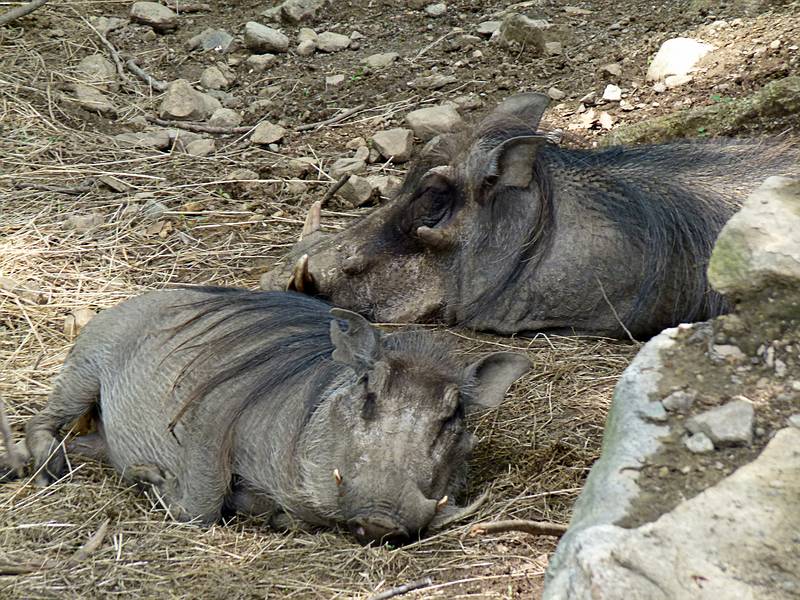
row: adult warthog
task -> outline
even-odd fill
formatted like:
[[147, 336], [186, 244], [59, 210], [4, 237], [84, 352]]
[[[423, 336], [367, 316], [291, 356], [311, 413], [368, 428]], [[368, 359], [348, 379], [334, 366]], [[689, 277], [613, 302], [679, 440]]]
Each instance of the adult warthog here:
[[549, 100], [543, 94], [529, 93], [510, 97], [478, 125], [470, 137], [448, 136], [428, 146], [408, 175], [396, 199], [335, 236], [312, 235], [301, 241], [285, 262], [261, 279], [265, 289], [286, 287], [320, 295], [379, 322], [439, 322], [507, 334], [541, 331], [585, 333], [645, 337], [677, 322], [707, 319], [725, 310], [725, 301], [707, 285], [706, 267], [717, 233], [743, 200], [766, 176], [798, 173], [798, 148], [777, 141], [713, 140], [593, 150], [562, 148], [536, 129]]
[[457, 510], [452, 501], [464, 483], [466, 463], [473, 441], [465, 426], [465, 413], [477, 407], [498, 405], [510, 384], [531, 367], [528, 358], [516, 353], [494, 352], [463, 368], [448, 347], [428, 333], [409, 331], [383, 335], [361, 316], [295, 293], [260, 292], [219, 288], [154, 292], [136, 297], [97, 315], [79, 335], [45, 408], [28, 422], [26, 442], [41, 484], [61, 476], [65, 462], [61, 431], [86, 412], [96, 408], [100, 419], [99, 432], [73, 439], [66, 447], [108, 460], [128, 479], [156, 487], [175, 517], [211, 522], [227, 511], [262, 514], [280, 527], [290, 517], [321, 526], [344, 525], [363, 543], [406, 540], [453, 517]]

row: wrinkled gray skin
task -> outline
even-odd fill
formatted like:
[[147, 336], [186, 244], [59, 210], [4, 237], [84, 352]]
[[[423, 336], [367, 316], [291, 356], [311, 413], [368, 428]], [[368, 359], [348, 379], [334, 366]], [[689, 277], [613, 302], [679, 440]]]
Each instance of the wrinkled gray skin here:
[[[266, 515], [278, 527], [290, 518], [321, 526], [345, 525], [361, 543], [408, 540], [457, 510], [452, 501], [462, 486], [472, 439], [464, 424], [464, 412], [499, 404], [510, 384], [531, 367], [527, 358], [514, 353], [494, 353], [464, 368], [428, 333], [411, 332], [383, 335], [359, 315], [334, 308], [318, 300], [297, 294], [211, 288], [155, 292], [139, 296], [98, 314], [78, 336], [44, 410], [29, 420], [26, 441], [43, 485], [63, 474], [64, 458], [59, 432], [93, 407], [100, 409], [100, 432], [75, 438], [66, 449], [106, 459], [129, 480], [155, 486], [176, 519], [214, 522], [227, 510]], [[171, 434], [167, 427], [183, 405], [189, 405]], [[225, 376], [216, 387], [206, 385], [222, 372]]]
[[703, 320], [727, 310], [724, 300], [708, 286], [705, 269], [718, 232], [746, 195], [768, 175], [798, 172], [798, 149], [776, 141], [713, 140], [598, 150], [571, 149], [557, 145], [536, 129], [549, 100], [541, 94], [529, 93], [510, 97], [476, 127], [469, 138], [447, 136], [427, 146], [395, 199], [334, 237], [315, 233], [300, 242], [283, 262], [262, 278], [263, 289], [285, 289], [296, 260], [308, 254], [308, 277], [288, 288], [322, 296], [378, 322], [438, 322], [506, 334], [543, 331], [628, 336], [621, 322], [636, 337], [647, 337], [677, 322]]

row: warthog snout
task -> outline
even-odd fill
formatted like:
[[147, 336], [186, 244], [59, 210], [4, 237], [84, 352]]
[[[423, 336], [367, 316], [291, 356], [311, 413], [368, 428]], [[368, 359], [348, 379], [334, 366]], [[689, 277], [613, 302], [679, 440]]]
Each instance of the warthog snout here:
[[380, 516], [360, 518], [362, 517], [351, 519], [348, 523], [348, 528], [360, 544], [367, 545], [371, 543], [380, 544], [388, 543], [394, 545], [400, 545], [408, 542], [411, 538], [409, 531], [389, 518]]

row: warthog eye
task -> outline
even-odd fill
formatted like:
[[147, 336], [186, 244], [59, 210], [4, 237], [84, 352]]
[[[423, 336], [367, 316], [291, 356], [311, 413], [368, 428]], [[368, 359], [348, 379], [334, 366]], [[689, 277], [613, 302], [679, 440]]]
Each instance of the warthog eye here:
[[411, 207], [411, 230], [415, 231], [417, 227], [421, 226], [434, 227], [448, 220], [452, 213], [453, 203], [453, 195], [444, 190], [429, 190], [414, 200]]

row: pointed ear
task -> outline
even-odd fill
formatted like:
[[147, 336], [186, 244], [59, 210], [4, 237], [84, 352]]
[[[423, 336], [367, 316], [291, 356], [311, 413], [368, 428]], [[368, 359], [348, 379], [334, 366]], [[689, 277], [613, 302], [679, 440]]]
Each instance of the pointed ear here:
[[494, 169], [495, 181], [492, 185], [521, 188], [527, 188], [533, 179], [534, 161], [539, 150], [546, 142], [546, 138], [542, 136], [519, 136], [507, 140], [492, 150], [489, 157]]
[[503, 101], [493, 112], [503, 112], [520, 120], [526, 125], [530, 127], [535, 131], [538, 127], [542, 116], [549, 104], [550, 98], [545, 94], [534, 92], [529, 92], [512, 96]]
[[[361, 368], [371, 366], [378, 357], [380, 345], [380, 333], [362, 316], [353, 312], [339, 308], [334, 308], [329, 312], [336, 318], [330, 322], [330, 337], [334, 347], [332, 355], [333, 360], [354, 367]], [[346, 321], [346, 329], [340, 328], [340, 321]]]
[[520, 377], [532, 368], [532, 363], [527, 357], [519, 353], [505, 352], [496, 352], [488, 355], [468, 366], [465, 373], [467, 381], [474, 381], [475, 389], [474, 397], [467, 410], [495, 407], [501, 403], [509, 387]]

